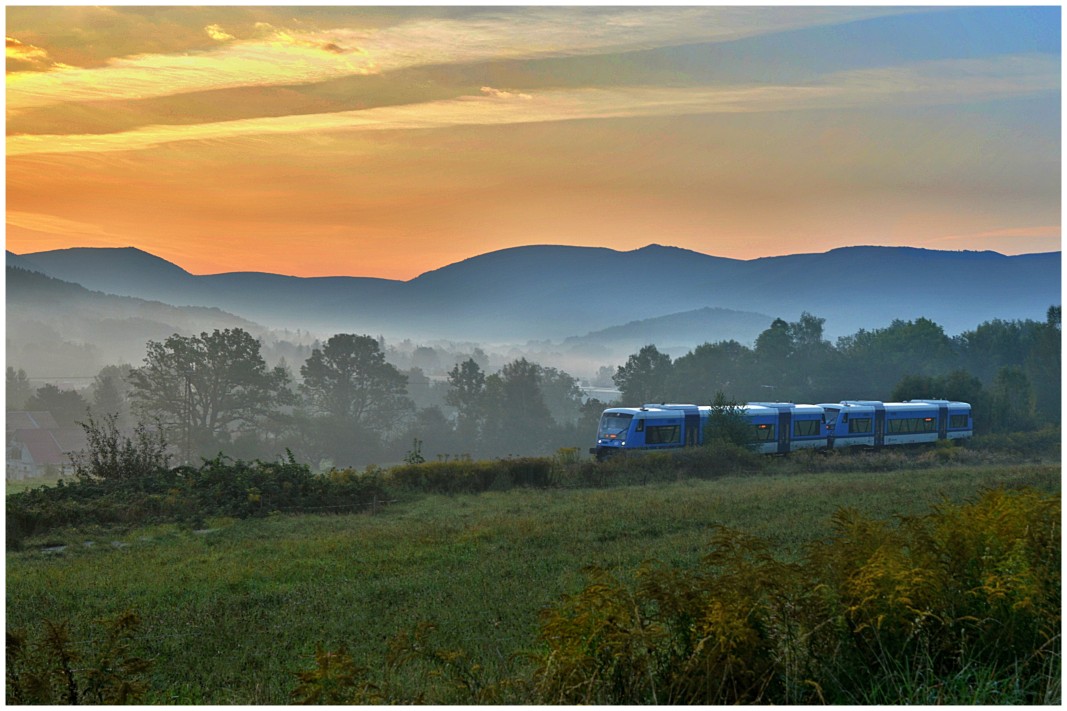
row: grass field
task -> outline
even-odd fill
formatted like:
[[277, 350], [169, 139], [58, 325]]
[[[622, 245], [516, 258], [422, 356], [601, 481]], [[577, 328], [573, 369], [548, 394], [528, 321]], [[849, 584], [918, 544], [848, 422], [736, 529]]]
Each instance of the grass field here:
[[[375, 515], [279, 516], [249, 520], [208, 520], [206, 531], [169, 525], [125, 531], [84, 530], [55, 533], [7, 556], [7, 628], [35, 629], [43, 620], [68, 621], [74, 642], [90, 649], [99, 633], [93, 621], [132, 609], [143, 618], [135, 643], [137, 653], [152, 660], [147, 703], [285, 704], [296, 683], [294, 672], [311, 666], [316, 649], [345, 645], [358, 664], [380, 671], [389, 639], [423, 621], [436, 625], [431, 640], [442, 647], [463, 649], [491, 680], [524, 669], [523, 652], [535, 649], [540, 610], [584, 586], [583, 566], [603, 566], [625, 577], [647, 558], [687, 567], [701, 558], [716, 526], [725, 525], [769, 539], [780, 554], [790, 556], [829, 532], [829, 517], [841, 506], [875, 517], [922, 513], [942, 500], [964, 501], [990, 486], [1060, 492], [1059, 464], [1022, 464], [1015, 466], [958, 466], [918, 471], [776, 475], [589, 489], [514, 490], [473, 495], [411, 497]], [[425, 674], [403, 680], [412, 697], [435, 703], [462, 703], [461, 691]]]

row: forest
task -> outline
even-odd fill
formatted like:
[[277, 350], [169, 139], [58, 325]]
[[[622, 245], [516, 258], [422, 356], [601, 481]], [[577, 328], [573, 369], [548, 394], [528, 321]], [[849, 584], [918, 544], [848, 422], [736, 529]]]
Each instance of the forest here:
[[[403, 370], [389, 361], [396, 350], [370, 335], [337, 334], [312, 346], [306, 360], [294, 369], [283, 358], [273, 367], [268, 366], [262, 342], [239, 327], [148, 342], [143, 364], [105, 366], [85, 391], [63, 390], [50, 384], [34, 389], [23, 371], [7, 368], [7, 410], [50, 411], [60, 426], [72, 427], [89, 417], [114, 416], [120, 429], [132, 430], [138, 423], [159, 428], [179, 463], [194, 464], [221, 454], [242, 459], [277, 460], [288, 453], [320, 469], [400, 462], [408, 458], [447, 460], [549, 455], [561, 448], [586, 448], [606, 402], [584, 398], [579, 379], [561, 370], [518, 357], [490, 373], [488, 356], [477, 346], [459, 357], [449, 370], [434, 348], [416, 347]], [[1044, 320], [989, 321], [953, 337], [929, 319], [897, 320], [884, 328], [860, 331], [832, 342], [823, 337], [823, 319], [805, 312], [795, 323], [777, 319], [749, 347], [734, 341], [707, 342], [675, 360], [651, 343], [630, 356], [624, 364], [600, 369], [622, 393], [618, 405], [676, 401], [707, 405], [719, 393], [734, 401], [836, 402], [845, 399], [947, 398], [972, 403], [977, 433], [1023, 431], [1060, 422], [1061, 308], [1053, 305]], [[422, 368], [445, 374], [434, 381]]]

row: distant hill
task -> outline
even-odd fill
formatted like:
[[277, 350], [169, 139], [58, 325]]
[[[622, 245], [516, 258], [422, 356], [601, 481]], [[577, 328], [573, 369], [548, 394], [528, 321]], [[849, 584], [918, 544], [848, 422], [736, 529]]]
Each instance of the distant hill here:
[[161, 340], [175, 333], [187, 335], [215, 329], [239, 327], [257, 335], [265, 330], [261, 325], [214, 308], [194, 307], [180, 308], [158, 302], [91, 291], [79, 285], [63, 281], [21, 268], [8, 266], [6, 272], [6, 335], [8, 364], [25, 369], [31, 377], [87, 377], [95, 374], [105, 365], [123, 362], [139, 365], [145, 354], [145, 345], [148, 340]]
[[566, 338], [561, 345], [562, 350], [574, 354], [611, 352], [625, 354], [634, 353], [646, 344], [655, 344], [659, 350], [677, 357], [703, 343], [724, 340], [734, 340], [744, 343], [752, 343], [761, 332], [771, 325], [773, 318], [763, 314], [707, 307], [697, 310], [637, 321], [596, 331], [583, 336]]
[[[557, 340], [644, 320], [714, 307], [794, 320], [804, 311], [826, 319], [826, 334], [830, 338], [888, 325], [894, 319], [930, 318], [955, 334], [991, 319], [1044, 319], [1048, 307], [1061, 301], [1060, 253], [1007, 256], [992, 252], [955, 252], [893, 247], [849, 247], [818, 254], [802, 254], [745, 261], [715, 257], [683, 249], [653, 245], [627, 252], [598, 248], [540, 245], [501, 250], [463, 260], [405, 282], [355, 277], [299, 278], [253, 272], [196, 276], [138, 249], [73, 249], [9, 256], [49, 275], [98, 290], [181, 305], [216, 306], [270, 326], [334, 332], [349, 331], [382, 334], [392, 338], [438, 338], [506, 344], [541, 338]], [[705, 340], [722, 340], [726, 333], [709, 328]]]

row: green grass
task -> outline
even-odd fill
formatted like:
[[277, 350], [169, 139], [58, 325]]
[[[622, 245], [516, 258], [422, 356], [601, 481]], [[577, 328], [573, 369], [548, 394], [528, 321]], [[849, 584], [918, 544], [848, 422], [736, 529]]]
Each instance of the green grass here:
[[[316, 648], [346, 645], [357, 663], [380, 671], [389, 638], [424, 621], [437, 625], [432, 639], [443, 647], [464, 649], [493, 679], [505, 675], [517, 654], [534, 649], [540, 610], [584, 586], [583, 566], [597, 565], [627, 576], [646, 558], [686, 567], [702, 557], [716, 525], [727, 525], [770, 540], [786, 556], [828, 533], [831, 513], [845, 505], [873, 517], [924, 512], [941, 500], [963, 501], [985, 487], [1030, 487], [1058, 493], [1061, 467], [1052, 463], [1014, 466], [962, 467], [881, 473], [825, 473], [748, 477], [596, 489], [516, 490], [469, 495], [419, 497], [396, 504], [376, 516], [280, 516], [250, 520], [209, 519], [207, 533], [167, 525], [116, 533], [100, 529], [54, 533], [7, 557], [7, 626], [33, 629], [45, 619], [70, 621], [73, 638], [90, 647], [96, 620], [132, 608], [142, 616], [139, 652], [153, 660], [148, 703], [285, 704], [295, 683], [294, 671], [309, 668]], [[429, 702], [463, 702], [431, 677], [413, 675], [403, 683]], [[68, 545], [62, 553], [43, 552], [43, 543]]]
[[62, 479], [69, 482], [74, 478], [71, 474], [60, 476], [60, 475], [36, 477], [19, 480], [6, 480], [6, 495], [9, 495], [41, 487], [50, 487], [54, 486]]

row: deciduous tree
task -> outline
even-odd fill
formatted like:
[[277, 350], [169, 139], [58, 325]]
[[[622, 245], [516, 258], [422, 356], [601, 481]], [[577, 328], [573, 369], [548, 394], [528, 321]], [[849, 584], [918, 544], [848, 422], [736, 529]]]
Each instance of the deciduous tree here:
[[328, 416], [346, 424], [381, 433], [389, 430], [412, 411], [411, 401], [406, 397], [407, 378], [392, 365], [386, 362], [378, 340], [367, 335], [337, 334], [332, 337], [320, 348], [313, 349], [312, 354], [301, 368], [303, 382], [301, 389], [314, 412], [319, 415]]
[[252, 429], [275, 408], [290, 401], [288, 374], [282, 368], [269, 369], [260, 354], [260, 343], [243, 329], [234, 328], [187, 337], [176, 334], [161, 342], [149, 341], [144, 365], [130, 373], [131, 397], [142, 415], [159, 421], [165, 429], [169, 440], [179, 445], [186, 461], [198, 454], [209, 454], [212, 449], [230, 441], [233, 435]]
[[672, 370], [671, 356], [659, 352], [655, 345], [646, 345], [637, 353], [630, 356], [625, 365], [619, 366], [612, 380], [621, 392], [622, 403], [637, 405], [666, 399], [667, 382]]

